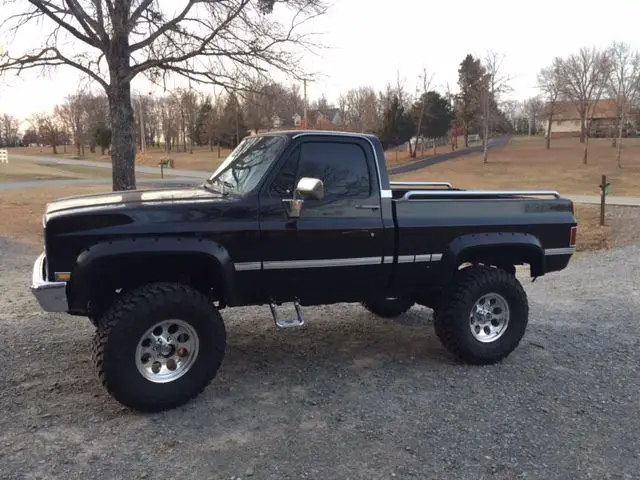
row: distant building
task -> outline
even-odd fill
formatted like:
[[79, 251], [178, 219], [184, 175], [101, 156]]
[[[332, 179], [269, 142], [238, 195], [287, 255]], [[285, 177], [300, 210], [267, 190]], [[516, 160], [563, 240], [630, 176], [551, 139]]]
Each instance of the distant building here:
[[[551, 125], [551, 137], [566, 137], [579, 136], [581, 129], [581, 120], [577, 109], [574, 103], [570, 101], [558, 101]], [[616, 101], [613, 99], [601, 99], [596, 104], [591, 123], [590, 136], [595, 137], [604, 137], [615, 135], [615, 131], [617, 122]], [[625, 135], [633, 135], [635, 131], [635, 127], [639, 117], [637, 110], [626, 115]], [[547, 131], [548, 121], [545, 121], [545, 137]]]

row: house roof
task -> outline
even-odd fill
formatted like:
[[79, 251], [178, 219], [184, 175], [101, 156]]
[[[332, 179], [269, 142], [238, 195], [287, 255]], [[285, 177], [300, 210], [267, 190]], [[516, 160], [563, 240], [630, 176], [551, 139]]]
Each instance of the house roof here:
[[[593, 113], [593, 118], [616, 118], [616, 103], [615, 99], [600, 99], [595, 106], [595, 112], [590, 104], [590, 114]], [[554, 120], [580, 120], [580, 116], [574, 103], [570, 101], [557, 101], [556, 108], [554, 115]]]

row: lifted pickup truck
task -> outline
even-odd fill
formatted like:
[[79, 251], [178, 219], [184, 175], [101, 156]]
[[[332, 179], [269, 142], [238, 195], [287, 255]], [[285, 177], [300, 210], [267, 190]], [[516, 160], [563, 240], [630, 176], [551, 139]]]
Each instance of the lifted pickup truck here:
[[[32, 269], [32, 290], [44, 310], [88, 317], [96, 327], [94, 353], [97, 372], [107, 391], [122, 404], [141, 411], [157, 411], [181, 405], [198, 395], [215, 378], [226, 349], [226, 330], [219, 311], [230, 306], [269, 305], [277, 327], [303, 326], [302, 306], [358, 301], [374, 315], [396, 317], [417, 304], [434, 309], [434, 329], [445, 348], [462, 361], [472, 364], [491, 364], [504, 358], [516, 348], [525, 332], [529, 311], [527, 296], [515, 275], [515, 265], [528, 265], [532, 278], [565, 268], [575, 250], [577, 227], [572, 202], [551, 191], [471, 191], [457, 189], [446, 183], [390, 182], [380, 141], [373, 135], [320, 131], [271, 132], [245, 138], [204, 184], [193, 188], [125, 191], [61, 199], [48, 204], [43, 219], [45, 248]], [[292, 302], [299, 316], [295, 319], [281, 319], [277, 307]]]

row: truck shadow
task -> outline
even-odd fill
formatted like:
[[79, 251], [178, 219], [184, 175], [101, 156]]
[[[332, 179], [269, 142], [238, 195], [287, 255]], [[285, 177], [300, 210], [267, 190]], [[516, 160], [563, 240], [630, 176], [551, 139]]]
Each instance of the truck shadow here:
[[275, 372], [291, 369], [315, 369], [320, 364], [322, 368], [374, 368], [383, 364], [392, 363], [400, 365], [409, 363], [434, 364], [443, 362], [449, 364], [455, 363], [441, 346], [433, 330], [431, 311], [425, 308], [417, 307], [395, 319], [383, 319], [364, 311], [358, 306], [348, 305], [344, 307], [335, 306], [312, 309], [306, 315], [306, 324], [300, 328], [277, 329], [266, 312], [263, 319], [244, 319], [240, 312], [227, 314], [228, 347], [223, 367], [225, 371], [234, 371], [233, 376], [263, 369]]

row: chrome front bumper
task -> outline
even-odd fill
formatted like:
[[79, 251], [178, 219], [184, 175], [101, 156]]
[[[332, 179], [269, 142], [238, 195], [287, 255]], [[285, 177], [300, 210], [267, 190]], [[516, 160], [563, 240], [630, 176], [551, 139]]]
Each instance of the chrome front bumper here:
[[51, 282], [47, 280], [45, 268], [45, 263], [46, 257], [43, 252], [36, 260], [33, 267], [32, 276], [31, 290], [43, 310], [49, 312], [68, 312], [68, 303], [66, 293], [67, 282]]

